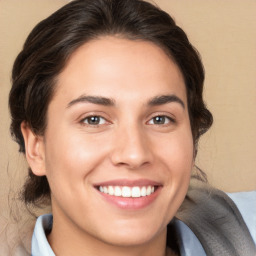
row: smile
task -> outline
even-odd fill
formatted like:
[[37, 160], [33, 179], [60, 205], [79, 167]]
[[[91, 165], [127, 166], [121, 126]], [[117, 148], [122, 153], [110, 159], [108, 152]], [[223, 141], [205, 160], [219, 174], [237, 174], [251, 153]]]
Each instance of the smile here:
[[136, 198], [150, 196], [155, 190], [155, 186], [141, 186], [143, 187], [135, 186], [131, 187], [127, 186], [99, 186], [98, 188], [100, 192], [113, 196], [119, 197], [130, 198]]
[[115, 180], [103, 182], [102, 183], [94, 184], [94, 188], [97, 190], [101, 197], [100, 198], [109, 203], [123, 210], [138, 210], [146, 207], [152, 204], [161, 193], [162, 188], [163, 184], [155, 181], [144, 179], [131, 180], [123, 179], [118, 179], [120, 180]]

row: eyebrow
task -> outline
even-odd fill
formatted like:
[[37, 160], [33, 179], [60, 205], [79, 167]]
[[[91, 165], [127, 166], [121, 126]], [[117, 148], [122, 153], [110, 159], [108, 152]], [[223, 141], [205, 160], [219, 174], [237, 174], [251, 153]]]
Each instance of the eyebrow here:
[[[94, 96], [82, 95], [68, 103], [67, 108], [68, 108], [78, 103], [91, 103], [106, 106], [113, 106], [115, 105], [115, 101], [114, 99], [98, 96]], [[149, 100], [147, 105], [152, 106], [163, 105], [169, 103], [175, 102], [178, 103], [185, 109], [185, 105], [183, 101], [178, 97], [175, 95], [163, 95], [159, 96], [156, 96]]]
[[175, 95], [171, 94], [173, 95], [164, 95], [153, 97], [153, 98], [149, 100], [148, 105], [153, 106], [162, 105], [173, 102], [179, 103], [185, 110], [185, 104], [180, 98]]
[[112, 99], [99, 96], [93, 96], [81, 95], [81, 96], [75, 99], [70, 102], [69, 102], [67, 106], [68, 108], [78, 103], [91, 103], [101, 105], [107, 106], [111, 106], [115, 105], [115, 101]]

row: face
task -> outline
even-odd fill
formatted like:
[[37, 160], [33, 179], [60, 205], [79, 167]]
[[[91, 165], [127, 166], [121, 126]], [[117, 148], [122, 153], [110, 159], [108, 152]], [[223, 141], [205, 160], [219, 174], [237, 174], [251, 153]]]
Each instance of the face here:
[[110, 244], [133, 245], [150, 241], [165, 236], [166, 226], [173, 217], [184, 199], [188, 187], [193, 160], [193, 143], [187, 105], [186, 91], [182, 74], [174, 62], [157, 46], [150, 42], [134, 41], [111, 37], [105, 37], [85, 44], [72, 55], [65, 68], [58, 78], [56, 91], [48, 109], [48, 125], [41, 143], [43, 164], [40, 175], [47, 175], [52, 194], [52, 207], [55, 227], [62, 225], [75, 234], [79, 233]]

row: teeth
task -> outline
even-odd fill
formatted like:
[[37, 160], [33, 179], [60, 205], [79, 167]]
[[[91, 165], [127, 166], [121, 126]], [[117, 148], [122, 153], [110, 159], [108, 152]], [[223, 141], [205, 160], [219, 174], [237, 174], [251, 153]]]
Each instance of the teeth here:
[[115, 192], [114, 193], [115, 196], [121, 196], [122, 195], [122, 191], [120, 187], [118, 186], [117, 185], [114, 189]]
[[132, 187], [132, 192], [131, 190], [132, 196], [133, 197], [140, 197], [141, 196], [140, 189], [139, 187]]
[[114, 186], [109, 186], [108, 189], [108, 194], [110, 195], [114, 195], [115, 191], [113, 187]]
[[125, 186], [122, 188], [122, 197], [131, 197], [131, 193], [132, 195], [131, 190], [129, 187]]
[[147, 196], [151, 194], [151, 187], [149, 185], [146, 190], [146, 194]]
[[146, 187], [142, 187], [141, 190], [141, 196], [146, 196], [147, 195], [146, 191], [147, 191]]
[[108, 187], [103, 186], [105, 187], [103, 187], [103, 191], [106, 195], [108, 192]]
[[124, 197], [127, 198], [131, 197], [136, 198], [141, 197], [148, 196], [155, 192], [155, 190], [154, 186], [145, 186], [141, 187], [137, 186], [132, 187], [124, 186], [100, 186], [99, 189], [99, 191], [103, 193], [120, 197]]

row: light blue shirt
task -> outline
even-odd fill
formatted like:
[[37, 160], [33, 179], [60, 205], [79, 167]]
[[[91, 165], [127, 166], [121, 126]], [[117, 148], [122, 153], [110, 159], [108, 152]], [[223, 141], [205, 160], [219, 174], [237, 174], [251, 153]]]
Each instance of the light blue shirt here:
[[[243, 192], [228, 194], [235, 203], [243, 216], [244, 220], [247, 225], [255, 244], [256, 244], [256, 190], [251, 192]], [[50, 230], [52, 226], [52, 214], [43, 215], [38, 218], [35, 227], [32, 239], [32, 256], [55, 256], [48, 242], [46, 237], [45, 230]], [[174, 224], [178, 234], [180, 243], [180, 248], [181, 256], [207, 256], [201, 244], [195, 235], [188, 226], [179, 220], [175, 220]]]

